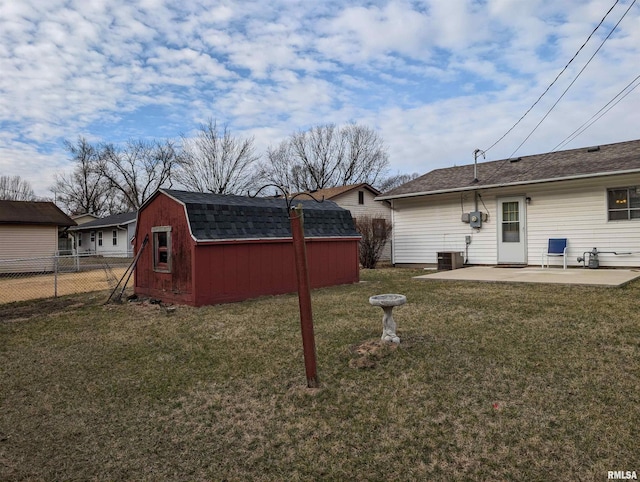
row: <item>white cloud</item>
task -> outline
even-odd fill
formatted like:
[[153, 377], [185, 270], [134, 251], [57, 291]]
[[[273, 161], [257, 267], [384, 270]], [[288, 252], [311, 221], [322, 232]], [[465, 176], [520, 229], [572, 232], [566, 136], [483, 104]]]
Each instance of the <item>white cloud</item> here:
[[[205, 0], [52, 0], [0, 2], [0, 174], [20, 174], [42, 189], [50, 183], [53, 171], [68, 166], [61, 141], [83, 135], [96, 140], [140, 136], [178, 135], [213, 117], [240, 135], [255, 135], [259, 148], [274, 144], [292, 132], [317, 124], [355, 120], [377, 128], [389, 145], [393, 171], [420, 171], [470, 160], [473, 149], [487, 147], [515, 123], [565, 65], [610, 6], [607, 0], [533, 0], [441, 1], [377, 0], [310, 2], [301, 0], [243, 1], [223, 0], [214, 4]], [[523, 148], [523, 152], [547, 151], [600, 108], [636, 75], [640, 43], [640, 12], [633, 9], [565, 98]], [[513, 133], [489, 154], [507, 156], [531, 130], [626, 9], [629, 2], [616, 6], [606, 24], [558, 83]], [[635, 92], [575, 142], [589, 144], [637, 138], [639, 92]]]

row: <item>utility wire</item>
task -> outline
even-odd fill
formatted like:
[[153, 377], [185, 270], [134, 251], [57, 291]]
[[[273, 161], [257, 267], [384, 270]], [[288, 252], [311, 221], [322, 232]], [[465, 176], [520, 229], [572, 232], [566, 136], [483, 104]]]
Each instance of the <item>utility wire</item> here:
[[[640, 85], [639, 82], [630, 89], [628, 88], [640, 79], [640, 75], [639, 75], [628, 84], [615, 96], [589, 119], [553, 148], [551, 152], [563, 147], [580, 135], [607, 113], [628, 95]], [[616, 101], [619, 96], [620, 98]], [[625, 93], [627, 89], [629, 90]]]
[[569, 66], [582, 50], [605, 20], [609, 14], [620, 0], [616, 0], [598, 24], [593, 30], [585, 41], [565, 66], [539, 97], [532, 105], [509, 130], [496, 141], [488, 148], [484, 150], [485, 154], [507, 136], [528, 114], [533, 109], [567, 69]]
[[[569, 136], [571, 139], [567, 140], [567, 138], [549, 152], [544, 154], [543, 159], [555, 151], [559, 146], [564, 145], [574, 139], [603, 116], [636, 88], [640, 85], [640, 83], [636, 84], [630, 90], [629, 87], [640, 78], [640, 74], [628, 84], [615, 96], [597, 112], [592, 117]], [[532, 163], [521, 175], [525, 176], [535, 167], [535, 163]], [[508, 161], [504, 161], [498, 168], [492, 177], [494, 179], [496, 175]], [[614, 102], [614, 100], [619, 97], [621, 98]], [[627, 93], [623, 93], [628, 89]]]
[[513, 157], [515, 154], [533, 134], [548, 116], [578, 79], [583, 72], [613, 33], [632, 7], [637, 2], [634, 0], [619, 20], [589, 59], [573, 80], [547, 112], [534, 128], [519, 145], [509, 157]]

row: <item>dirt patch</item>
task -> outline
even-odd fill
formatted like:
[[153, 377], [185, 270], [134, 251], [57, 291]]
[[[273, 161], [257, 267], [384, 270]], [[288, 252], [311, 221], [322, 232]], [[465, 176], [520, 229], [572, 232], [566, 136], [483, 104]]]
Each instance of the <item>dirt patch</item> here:
[[48, 299], [38, 300], [30, 302], [13, 303], [0, 305], [0, 322], [17, 322], [29, 320], [31, 317], [45, 313], [52, 314], [73, 309], [80, 308], [86, 304], [72, 298], [50, 298]]
[[78, 293], [107, 290], [112, 289], [125, 272], [126, 268], [114, 268], [110, 269], [99, 269], [91, 271], [58, 274], [56, 278], [53, 274], [35, 275], [17, 277], [0, 278], [0, 304], [52, 297], [56, 295], [61, 296]]
[[394, 353], [399, 348], [397, 344], [380, 340], [369, 340], [357, 345], [353, 346], [349, 349], [354, 357], [349, 361], [349, 365], [351, 368], [362, 369], [368, 369], [375, 368], [378, 362], [384, 358]]

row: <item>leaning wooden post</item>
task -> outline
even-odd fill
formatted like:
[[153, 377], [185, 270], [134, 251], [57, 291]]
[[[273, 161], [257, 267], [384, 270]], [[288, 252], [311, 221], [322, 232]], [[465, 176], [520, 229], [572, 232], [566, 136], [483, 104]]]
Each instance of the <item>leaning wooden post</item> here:
[[298, 291], [300, 314], [300, 318], [307, 382], [308, 388], [315, 388], [319, 387], [316, 364], [316, 355], [310, 290], [303, 223], [303, 212], [302, 205], [298, 203], [298, 206], [290, 209], [289, 216], [293, 240], [298, 286]]

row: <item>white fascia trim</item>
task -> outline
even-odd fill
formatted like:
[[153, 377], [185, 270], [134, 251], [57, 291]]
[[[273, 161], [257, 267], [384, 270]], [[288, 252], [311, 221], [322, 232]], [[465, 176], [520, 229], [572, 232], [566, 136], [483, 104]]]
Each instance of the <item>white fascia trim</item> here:
[[[256, 241], [292, 241], [292, 236], [288, 237], [271, 237], [249, 238], [241, 238], [209, 239], [196, 239], [197, 243], [235, 242]], [[361, 236], [317, 236], [309, 237], [305, 236], [305, 240], [320, 239], [361, 239]]]

